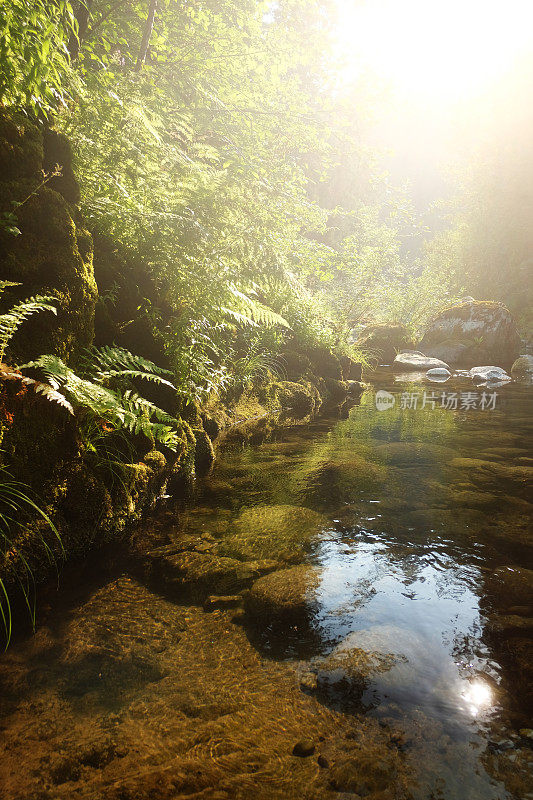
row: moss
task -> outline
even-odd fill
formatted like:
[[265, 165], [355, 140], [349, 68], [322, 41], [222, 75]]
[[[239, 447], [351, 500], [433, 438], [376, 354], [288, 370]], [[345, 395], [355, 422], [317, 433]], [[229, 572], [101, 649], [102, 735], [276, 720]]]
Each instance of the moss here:
[[[414, 346], [412, 336], [410, 332], [405, 326], [398, 324], [373, 324], [366, 327], [358, 337], [355, 343], [356, 346], [368, 352], [370, 357], [377, 360], [382, 363], [392, 363], [397, 353], [405, 350], [410, 349]], [[357, 376], [353, 376], [355, 380], [360, 380], [361, 375]]]
[[273, 385], [275, 396], [280, 406], [285, 410], [291, 411], [299, 418], [309, 417], [316, 413], [320, 407], [321, 403], [321, 398], [316, 388], [311, 383], [303, 381], [298, 383], [287, 381], [283, 381]]
[[[36, 190], [42, 180], [41, 170], [46, 168], [43, 127], [36, 124], [2, 116], [0, 124], [0, 200], [3, 207], [10, 207], [12, 201], [24, 202], [17, 211], [18, 226], [22, 234], [16, 238], [6, 233], [0, 233], [1, 244], [0, 267], [3, 279], [24, 284], [5, 295], [6, 304], [34, 294], [52, 294], [57, 297], [58, 317], [44, 313], [34, 316], [12, 340], [11, 355], [14, 360], [24, 361], [45, 352], [52, 352], [67, 360], [92, 343], [94, 331], [94, 312], [97, 292], [92, 263], [92, 240], [76, 207], [66, 200], [56, 179]], [[65, 194], [73, 199], [75, 178], [70, 173], [70, 191]], [[48, 139], [55, 137], [48, 131]], [[37, 341], [39, 352], [34, 351]]]

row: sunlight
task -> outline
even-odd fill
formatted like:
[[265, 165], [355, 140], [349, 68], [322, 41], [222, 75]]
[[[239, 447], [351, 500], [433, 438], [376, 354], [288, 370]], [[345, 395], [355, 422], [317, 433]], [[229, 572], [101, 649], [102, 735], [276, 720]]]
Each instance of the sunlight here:
[[338, 37], [341, 51], [346, 61], [345, 75], [349, 81], [363, 69], [376, 75], [401, 95], [426, 101], [432, 98], [438, 103], [459, 101], [475, 95], [508, 70], [514, 60], [533, 47], [533, 4], [528, 0], [407, 0], [401, 3], [397, 0], [339, 0]]
[[481, 680], [475, 680], [469, 684], [468, 689], [462, 692], [462, 697], [467, 702], [470, 713], [475, 716], [482, 710], [490, 707], [493, 703], [493, 694], [489, 685]]

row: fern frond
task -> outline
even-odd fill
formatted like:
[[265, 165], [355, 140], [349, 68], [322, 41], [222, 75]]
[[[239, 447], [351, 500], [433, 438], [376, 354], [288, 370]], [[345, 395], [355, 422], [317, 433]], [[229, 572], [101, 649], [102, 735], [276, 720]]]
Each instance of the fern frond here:
[[179, 424], [176, 419], [146, 399], [131, 390], [127, 390], [121, 393], [86, 378], [81, 378], [58, 357], [51, 355], [44, 355], [20, 368], [31, 368], [40, 370], [46, 377], [52, 390], [61, 389], [73, 405], [86, 409], [98, 419], [104, 419], [118, 429], [124, 429], [133, 434], [141, 433], [153, 440], [159, 441], [175, 451], [181, 441], [178, 431]]
[[[45, 310], [57, 314], [57, 311], [52, 302], [56, 299], [51, 296], [42, 296], [38, 295], [26, 299], [15, 305], [5, 313], [0, 315], [0, 361], [3, 361], [6, 348], [9, 342], [20, 326], [28, 317], [34, 314]], [[6, 282], [2, 282], [1, 290], [7, 285], [17, 285]]]
[[289, 323], [281, 316], [263, 304], [245, 294], [235, 286], [230, 283], [228, 287], [236, 302], [236, 308], [232, 310], [227, 308], [220, 309], [234, 317], [236, 314], [241, 315], [245, 324], [261, 324], [270, 327], [278, 325], [286, 328], [290, 328]]
[[87, 362], [86, 366], [92, 377], [100, 382], [115, 378], [122, 379], [141, 379], [161, 385], [165, 385], [172, 389], [177, 388], [163, 375], [172, 375], [171, 371], [160, 367], [151, 361], [122, 348], [106, 346], [100, 349], [94, 348], [87, 351]]
[[57, 391], [57, 388], [51, 385], [26, 376], [2, 363], [0, 363], [0, 380], [18, 380], [23, 384], [30, 387], [36, 392], [42, 395], [51, 402], [55, 402], [66, 409], [69, 413], [73, 415], [74, 411], [72, 406], [63, 394]]

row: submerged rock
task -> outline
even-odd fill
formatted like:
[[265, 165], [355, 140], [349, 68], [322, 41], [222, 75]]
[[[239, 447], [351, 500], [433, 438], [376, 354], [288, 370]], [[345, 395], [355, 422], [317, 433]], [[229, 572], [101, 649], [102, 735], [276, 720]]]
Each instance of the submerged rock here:
[[451, 460], [455, 455], [455, 451], [450, 448], [440, 445], [421, 442], [388, 442], [375, 446], [374, 453], [386, 462], [395, 466], [413, 466], [423, 464], [439, 464]]
[[178, 552], [171, 546], [162, 548], [148, 554], [145, 560], [152, 580], [155, 584], [165, 588], [172, 594], [177, 594], [196, 600], [204, 601], [207, 596], [222, 596], [226, 599], [247, 587], [260, 576], [276, 568], [277, 562], [267, 560], [244, 562], [220, 556], [215, 552], [200, 552], [188, 550]]
[[256, 621], [262, 624], [270, 624], [274, 622], [281, 622], [300, 625], [308, 619], [315, 605], [315, 591], [319, 582], [319, 573], [317, 569], [308, 565], [301, 565], [281, 570], [264, 576], [255, 581], [245, 599], [245, 608], [248, 615]]
[[284, 560], [289, 560], [300, 557], [322, 530], [326, 527], [327, 521], [322, 515], [308, 508], [288, 505], [277, 505], [275, 506], [257, 506], [244, 509], [230, 526], [228, 535], [222, 541], [220, 547], [222, 553], [239, 559], [274, 558]]
[[467, 471], [469, 481], [479, 487], [490, 492], [499, 493], [504, 489], [507, 494], [529, 500], [533, 494], [533, 467], [525, 465], [510, 465], [497, 461], [489, 461], [475, 458], [457, 457], [451, 460], [448, 466], [454, 470]]
[[315, 746], [312, 741], [307, 739], [303, 739], [296, 743], [292, 751], [293, 755], [300, 757], [307, 757], [313, 755], [315, 751]]
[[533, 570], [512, 566], [496, 569], [493, 573], [487, 580], [487, 586], [491, 594], [497, 597], [497, 601], [503, 608], [507, 608], [524, 604], [529, 607], [533, 604]]
[[394, 784], [396, 775], [396, 769], [393, 761], [383, 753], [383, 757], [376, 757], [359, 752], [339, 761], [332, 766], [331, 773], [331, 785], [336, 791], [353, 793], [348, 796], [355, 798], [356, 796], [363, 797], [379, 792], [381, 793]]
[[393, 365], [396, 370], [403, 370], [426, 371], [432, 369], [449, 369], [448, 364], [438, 358], [428, 356], [419, 351], [408, 351], [397, 354], [394, 360]]
[[453, 365], [466, 366], [485, 361], [492, 361], [510, 365], [517, 357], [520, 344], [520, 338], [513, 319], [508, 309], [501, 303], [489, 301], [467, 301], [453, 305], [439, 313], [429, 324], [420, 344], [420, 348], [430, 356], [444, 360]]

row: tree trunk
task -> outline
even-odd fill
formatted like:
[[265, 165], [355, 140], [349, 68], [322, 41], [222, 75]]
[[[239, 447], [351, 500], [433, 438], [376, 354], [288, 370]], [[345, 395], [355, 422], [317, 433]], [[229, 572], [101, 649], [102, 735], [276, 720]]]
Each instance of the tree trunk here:
[[157, 8], [158, 0], [150, 0], [150, 5], [141, 43], [135, 68], [135, 72], [140, 72], [145, 61], [152, 31], [154, 23], [155, 15]]
[[79, 3], [75, 16], [78, 24], [78, 36], [71, 35], [68, 44], [68, 49], [72, 62], [76, 59], [79, 53], [80, 47], [87, 33], [91, 8], [93, 4], [93, 0], [84, 0]]

